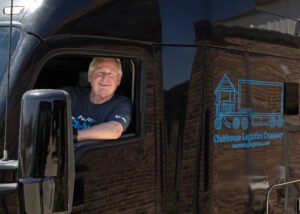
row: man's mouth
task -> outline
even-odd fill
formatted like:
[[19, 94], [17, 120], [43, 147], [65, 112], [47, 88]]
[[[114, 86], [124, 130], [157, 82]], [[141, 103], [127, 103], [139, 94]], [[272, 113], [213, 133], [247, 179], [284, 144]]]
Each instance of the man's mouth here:
[[102, 86], [106, 87], [110, 85], [108, 84], [107, 84], [97, 83], [101, 86]]

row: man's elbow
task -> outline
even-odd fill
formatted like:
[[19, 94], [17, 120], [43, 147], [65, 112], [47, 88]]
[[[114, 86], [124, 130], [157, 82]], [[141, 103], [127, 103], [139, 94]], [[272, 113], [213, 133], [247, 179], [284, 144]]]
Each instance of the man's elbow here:
[[120, 138], [123, 132], [123, 127], [119, 122], [114, 128], [112, 134], [112, 139], [116, 139]]

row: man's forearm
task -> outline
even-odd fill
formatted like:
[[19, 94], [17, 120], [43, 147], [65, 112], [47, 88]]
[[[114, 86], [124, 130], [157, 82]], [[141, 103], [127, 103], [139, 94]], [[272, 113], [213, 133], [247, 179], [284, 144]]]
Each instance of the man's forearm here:
[[121, 124], [121, 123], [115, 121], [112, 121], [108, 122], [96, 125], [91, 127], [87, 129], [78, 130], [78, 132], [77, 141], [92, 140], [114, 139], [116, 139], [120, 137], [122, 133], [123, 129], [123, 127]]

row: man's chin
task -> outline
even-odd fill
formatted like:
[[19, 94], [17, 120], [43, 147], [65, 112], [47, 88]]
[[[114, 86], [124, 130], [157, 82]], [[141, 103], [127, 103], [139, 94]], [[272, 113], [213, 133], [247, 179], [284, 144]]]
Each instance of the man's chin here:
[[105, 99], [106, 98], [110, 98], [114, 95], [108, 92], [110, 91], [101, 91], [95, 95], [97, 95], [97, 97]]
[[108, 88], [101, 88], [97, 90], [97, 94], [99, 95], [103, 94], [106, 95], [104, 94], [109, 94], [110, 92]]

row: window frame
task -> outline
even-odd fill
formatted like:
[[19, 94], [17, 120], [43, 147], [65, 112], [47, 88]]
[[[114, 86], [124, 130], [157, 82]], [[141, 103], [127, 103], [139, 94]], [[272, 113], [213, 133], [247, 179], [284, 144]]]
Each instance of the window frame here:
[[133, 113], [135, 116], [135, 120], [130, 122], [135, 124], [135, 130], [131, 133], [127, 133], [123, 135], [118, 139], [112, 140], [91, 140], [78, 142], [74, 144], [75, 159], [75, 163], [77, 163], [88, 153], [96, 150], [100, 150], [108, 148], [130, 144], [135, 143], [142, 141], [145, 137], [145, 132], [146, 124], [145, 120], [146, 110], [146, 85], [145, 56], [140, 53], [113, 51], [97, 50], [75, 49], [71, 49], [67, 48], [65, 49], [57, 49], [47, 53], [42, 59], [35, 70], [33, 77], [32, 83], [30, 88], [32, 88], [36, 82], [41, 71], [48, 61], [58, 56], [65, 55], [74, 55], [86, 57], [93, 57], [97, 56], [102, 57], [113, 57], [131, 59], [131, 63], [133, 63], [135, 71], [132, 78], [136, 78], [132, 85], [132, 86], [136, 88], [131, 88], [131, 94], [134, 89], [133, 97], [130, 98], [136, 100], [131, 104], [135, 106], [135, 112]]

